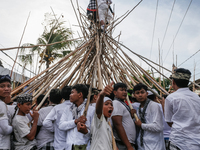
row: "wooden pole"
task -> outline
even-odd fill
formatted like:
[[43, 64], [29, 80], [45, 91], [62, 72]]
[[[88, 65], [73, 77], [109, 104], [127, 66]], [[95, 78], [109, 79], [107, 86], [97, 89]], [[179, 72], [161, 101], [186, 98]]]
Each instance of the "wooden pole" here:
[[[20, 40], [19, 46], [20, 46], [25, 32], [26, 26], [27, 26], [30, 15], [30, 11], [29, 14], [24, 28], [21, 39]], [[13, 70], [18, 57], [19, 49], [20, 48], [18, 48], [15, 60], [12, 68], [10, 76], [12, 77]]]
[[[133, 107], [129, 99], [128, 94], [127, 96], [127, 101], [130, 108], [131, 109], [133, 109]], [[134, 113], [134, 116], [137, 122], [139, 119], [136, 113]]]

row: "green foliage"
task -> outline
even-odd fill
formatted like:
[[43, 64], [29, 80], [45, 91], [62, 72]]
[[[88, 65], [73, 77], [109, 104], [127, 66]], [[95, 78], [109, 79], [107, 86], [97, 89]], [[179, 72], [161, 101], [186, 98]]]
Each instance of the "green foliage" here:
[[[63, 41], [65, 42], [54, 44], [55, 45], [43, 46], [36, 46], [30, 49], [29, 48], [29, 52], [27, 55], [25, 48], [22, 48], [21, 50], [21, 54], [19, 57], [22, 62], [27, 62], [31, 65], [33, 60], [32, 56], [38, 54], [41, 58], [40, 63], [46, 62], [46, 68], [48, 68], [51, 63], [55, 60], [59, 58], [61, 58], [65, 56], [72, 51], [68, 50], [65, 49], [71, 49], [71, 45], [72, 47], [74, 45], [74, 41], [65, 41], [73, 37], [72, 36], [72, 31], [64, 26], [65, 21], [59, 21], [59, 18], [58, 20], [52, 15], [48, 13], [46, 13], [45, 16], [45, 20], [43, 24], [44, 26], [44, 31], [41, 36], [37, 39], [37, 41], [36, 45], [44, 45], [51, 44], [57, 42]], [[34, 44], [27, 43], [29, 44], [25, 44], [22, 46], [30, 46]]]
[[[164, 79], [164, 83], [162, 79], [161, 80], [161, 86], [166, 88], [164, 89], [167, 90], [167, 92], [170, 86], [170, 80], [165, 78]], [[151, 85], [152, 85], [152, 88], [155, 89], [156, 89], [156, 88], [147, 77], [143, 74], [144, 75], [142, 75], [145, 80]], [[157, 78], [153, 78], [159, 83], [159, 79], [160, 79], [158, 76]], [[149, 73], [147, 74], [151, 74], [151, 72], [149, 70], [145, 71]], [[133, 78], [137, 81], [138, 81], [134, 76]]]

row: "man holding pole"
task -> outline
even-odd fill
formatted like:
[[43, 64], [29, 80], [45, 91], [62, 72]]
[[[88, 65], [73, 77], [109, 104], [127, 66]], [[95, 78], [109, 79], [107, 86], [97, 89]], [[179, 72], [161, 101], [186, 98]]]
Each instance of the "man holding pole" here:
[[66, 141], [66, 145], [65, 150], [76, 150], [80, 149], [85, 150], [91, 136], [90, 132], [90, 128], [94, 113], [95, 108], [93, 106], [89, 106], [87, 112], [87, 116], [83, 116], [84, 111], [86, 106], [86, 100], [88, 93], [88, 89], [85, 85], [81, 84], [76, 84], [78, 85], [73, 86], [71, 91], [70, 98], [71, 105], [66, 107], [60, 120], [59, 127], [59, 129], [67, 132]]
[[138, 150], [165, 150], [165, 147], [163, 133], [163, 117], [162, 112], [158, 103], [154, 102], [146, 97], [148, 96], [147, 88], [148, 90], [147, 86], [141, 83], [135, 85], [133, 90], [134, 94], [134, 96], [140, 104], [139, 108], [137, 112], [139, 119], [138, 121], [135, 121], [135, 123], [140, 129], [138, 139], [137, 137]]
[[116, 139], [116, 143], [119, 150], [135, 150], [135, 145], [134, 147], [136, 135], [135, 125], [131, 114], [131, 110], [130, 108], [124, 101], [127, 97], [127, 85], [123, 83], [116, 83], [114, 86], [114, 90], [113, 92], [115, 96], [113, 103], [113, 105], [114, 109], [112, 114], [113, 128], [113, 132]]
[[169, 140], [169, 149], [172, 150], [199, 150], [200, 148], [200, 116], [199, 118], [200, 112], [200, 99], [197, 94], [196, 94], [189, 90], [188, 86], [189, 80], [191, 76], [191, 72], [189, 70], [182, 68], [177, 68], [179, 69], [175, 69], [170, 78], [172, 79], [172, 86], [175, 91], [175, 92], [166, 97], [165, 104], [165, 120], [171, 128], [171, 132]]

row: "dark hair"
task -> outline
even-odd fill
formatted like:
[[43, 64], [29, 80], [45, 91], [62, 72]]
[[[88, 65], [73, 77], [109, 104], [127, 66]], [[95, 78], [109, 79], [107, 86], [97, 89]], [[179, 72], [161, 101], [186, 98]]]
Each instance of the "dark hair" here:
[[[46, 96], [42, 94], [37, 98], [37, 104], [39, 105], [44, 97]], [[45, 106], [44, 105], [49, 103], [48, 98], [49, 97], [47, 97], [41, 107]]]
[[66, 86], [62, 88], [64, 89], [61, 90], [61, 95], [63, 99], [68, 100], [69, 100], [69, 99], [71, 92], [72, 87], [70, 86]]
[[[94, 95], [98, 95], [99, 94], [99, 90], [95, 88], [92, 88], [92, 92], [90, 98], [90, 103], [93, 99]], [[86, 84], [86, 86], [87, 86], [87, 85]]]
[[86, 85], [82, 84], [77, 84], [73, 86], [72, 89], [75, 89], [79, 94], [81, 92], [83, 95], [83, 99], [87, 98], [88, 93], [88, 89]]
[[133, 91], [135, 94], [135, 91], [143, 89], [146, 91], [147, 91], [148, 87], [145, 85], [141, 83], [138, 83], [138, 84], [134, 86]]
[[59, 104], [61, 102], [62, 98], [61, 93], [59, 89], [52, 89], [50, 92], [50, 101], [55, 104]]
[[189, 80], [177, 79], [173, 79], [177, 86], [180, 88], [188, 87]]
[[126, 88], [127, 90], [127, 85], [124, 83], [117, 83], [115, 84], [114, 85], [114, 91], [116, 91], [120, 88]]
[[11, 83], [11, 77], [8, 75], [0, 75], [0, 83], [7, 82]]
[[146, 97], [154, 101], [156, 97], [157, 96], [153, 94]]

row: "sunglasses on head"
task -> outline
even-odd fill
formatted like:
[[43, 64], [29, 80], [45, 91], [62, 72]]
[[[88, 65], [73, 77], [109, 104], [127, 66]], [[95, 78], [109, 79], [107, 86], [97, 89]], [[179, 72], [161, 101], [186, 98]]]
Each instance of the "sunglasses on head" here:
[[5, 79], [11, 80], [11, 77], [8, 75], [0, 75], [0, 80], [4, 80]]

